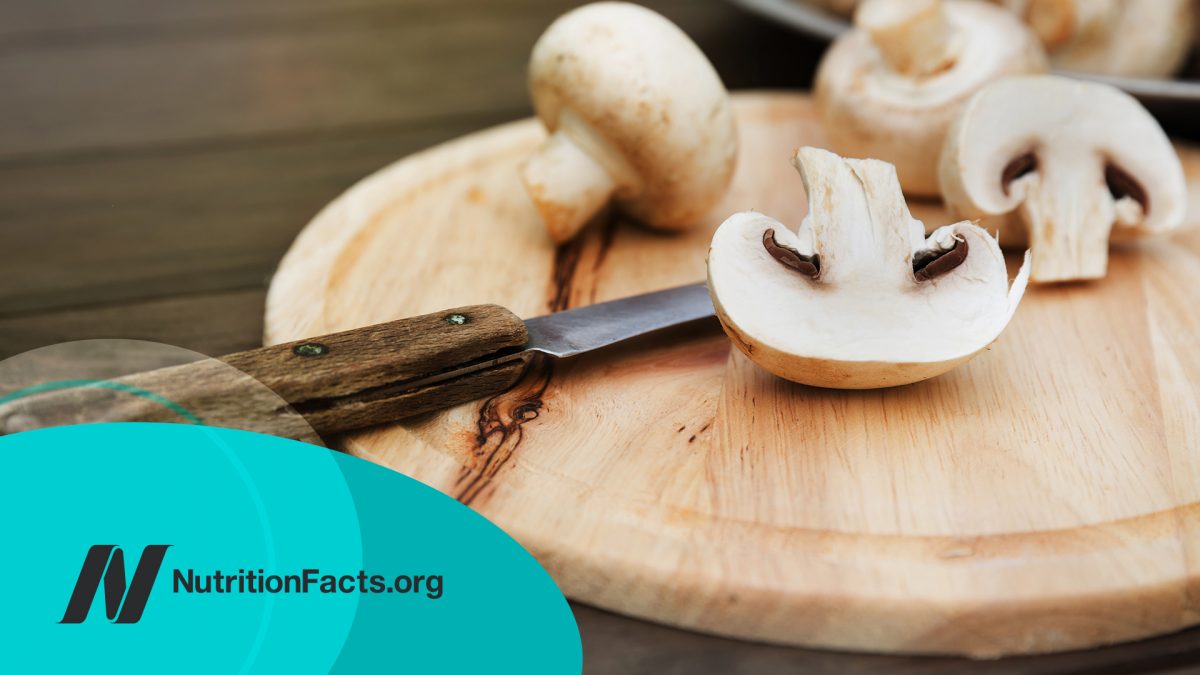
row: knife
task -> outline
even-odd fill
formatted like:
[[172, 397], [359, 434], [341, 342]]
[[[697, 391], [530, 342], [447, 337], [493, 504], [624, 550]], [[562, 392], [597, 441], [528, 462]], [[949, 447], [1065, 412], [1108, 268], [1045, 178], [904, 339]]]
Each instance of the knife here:
[[[101, 383], [0, 400], [0, 434], [84, 422], [115, 421], [190, 421], [312, 441], [312, 433], [329, 436], [397, 421], [501, 393], [516, 384], [534, 358], [567, 359], [676, 326], [712, 320], [715, 312], [703, 282], [523, 320], [499, 305], [468, 306], [136, 374]], [[279, 398], [291, 407], [280, 407]]]

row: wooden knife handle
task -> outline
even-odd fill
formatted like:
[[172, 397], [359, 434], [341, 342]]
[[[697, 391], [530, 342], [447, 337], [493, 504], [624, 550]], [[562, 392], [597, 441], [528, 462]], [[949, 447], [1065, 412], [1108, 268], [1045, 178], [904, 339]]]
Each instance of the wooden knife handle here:
[[[508, 309], [494, 305], [478, 305], [449, 310], [192, 363], [123, 377], [99, 388], [67, 389], [20, 398], [0, 407], [0, 434], [87, 421], [188, 421], [312, 440], [297, 414], [320, 435], [330, 435], [391, 422], [498, 393], [514, 385], [525, 370], [526, 356], [433, 384], [413, 387], [406, 384], [524, 345], [529, 338], [524, 323]], [[294, 411], [282, 409], [277, 402], [281, 397]]]

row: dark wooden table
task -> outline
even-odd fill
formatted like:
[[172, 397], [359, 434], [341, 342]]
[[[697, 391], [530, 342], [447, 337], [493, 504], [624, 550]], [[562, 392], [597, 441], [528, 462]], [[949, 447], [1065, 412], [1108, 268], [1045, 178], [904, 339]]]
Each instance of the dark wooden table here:
[[[574, 3], [561, 0], [9, 0], [0, 7], [0, 359], [46, 344], [93, 337], [141, 338], [219, 354], [260, 345], [265, 290], [274, 266], [299, 230], [322, 206], [364, 175], [402, 156], [477, 129], [531, 114], [524, 86], [524, 63], [533, 41], [551, 20]], [[1140, 672], [1181, 668], [1200, 661], [1200, 630], [1115, 648], [1062, 655], [974, 663], [953, 659], [853, 655], [763, 646], [697, 635], [576, 606], [589, 673], [863, 672]], [[806, 87], [822, 47], [713, 0], [658, 0], [650, 4], [682, 26], [710, 56], [731, 88]]]

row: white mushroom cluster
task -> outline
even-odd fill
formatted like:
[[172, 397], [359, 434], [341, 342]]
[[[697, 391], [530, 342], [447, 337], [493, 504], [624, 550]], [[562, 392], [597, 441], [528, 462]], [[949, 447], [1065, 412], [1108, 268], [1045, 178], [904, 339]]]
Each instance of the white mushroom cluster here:
[[[808, 192], [809, 215], [794, 232], [766, 215], [749, 212], [732, 215], [715, 233], [709, 255], [709, 287], [718, 316], [734, 344], [756, 364], [785, 379], [822, 387], [861, 388], [906, 384], [939, 375], [971, 358], [999, 336], [1017, 307], [1027, 281], [1058, 282], [1102, 278], [1106, 273], [1110, 241], [1157, 235], [1181, 226], [1188, 199], [1181, 162], [1165, 132], [1139, 102], [1112, 86], [1048, 75], [1041, 42], [1031, 29], [1002, 8], [974, 0], [864, 0], [855, 14], [855, 29], [833, 44], [819, 67], [815, 93], [830, 147], [849, 160], [824, 150], [804, 147], [794, 158]], [[954, 215], [971, 220], [937, 228], [926, 239], [923, 225], [911, 217], [901, 190], [915, 196], [940, 196]], [[1006, 244], [1026, 249], [1025, 262], [1010, 289], [1000, 244], [987, 230], [995, 231]], [[1112, 20], [1107, 10], [1095, 16], [1073, 15], [1079, 32]], [[1046, 1], [1045, 6], [1084, 6], [1086, 2]], [[1041, 14], [1027, 17], [1036, 28]]]
[[[1047, 65], [1039, 41], [1032, 30], [1000, 7], [975, 0], [865, 0], [855, 14], [855, 28], [832, 45], [819, 68], [814, 92], [831, 149], [845, 156], [878, 158], [893, 163], [907, 195], [942, 197], [952, 212], [1000, 232], [1005, 245], [1033, 249], [1033, 281], [1050, 282], [1100, 278], [1106, 274], [1108, 242], [1168, 232], [1182, 224], [1186, 198], [1182, 168], [1172, 145], [1154, 118], [1134, 99], [1111, 86], [1043, 75]], [[1023, 0], [1017, 10], [1045, 37], [1056, 30], [1091, 35], [1146, 9], [1139, 0], [1116, 5], [1106, 0]], [[1181, 25], [1190, 31], [1190, 7], [1177, 13]], [[1130, 44], [1143, 40], [1141, 32], [1126, 33]], [[1164, 31], [1164, 40], [1173, 41], [1174, 32]]]
[[[708, 286], [719, 320], [738, 349], [764, 369], [789, 380], [821, 387], [870, 388], [908, 384], [937, 376], [972, 358], [998, 338], [1015, 312], [1028, 283], [1096, 279], [1106, 274], [1109, 242], [1161, 234], [1183, 224], [1187, 193], [1181, 162], [1163, 129], [1138, 101], [1109, 85], [1050, 76], [1043, 41], [1063, 64], [1072, 49], [1106, 34], [1113, 21], [1127, 21], [1141, 0], [1023, 0], [1016, 14], [983, 0], [825, 0], [856, 5], [855, 28], [832, 45], [819, 67], [814, 94], [831, 150], [803, 147], [793, 157], [806, 189], [810, 212], [795, 230], [755, 211], [732, 214], [714, 233], [708, 257]], [[622, 2], [600, 2], [571, 11], [553, 23], [533, 49], [528, 78], [535, 108], [550, 135], [519, 170], [527, 191], [554, 241], [567, 241], [609, 203], [649, 226], [676, 230], [698, 224], [723, 196], [734, 173], [737, 136], [728, 93], [702, 53], [675, 25], [649, 10]], [[927, 230], [911, 215], [904, 196], [940, 197], [960, 222]], [[1028, 251], [1012, 285], [997, 238]]]

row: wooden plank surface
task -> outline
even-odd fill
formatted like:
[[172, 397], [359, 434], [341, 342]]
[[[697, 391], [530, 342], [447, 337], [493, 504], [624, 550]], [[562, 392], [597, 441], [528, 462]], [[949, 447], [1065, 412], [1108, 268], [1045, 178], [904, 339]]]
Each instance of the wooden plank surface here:
[[225, 145], [155, 151], [137, 150], [95, 157], [17, 162], [0, 167], [0, 214], [3, 230], [0, 264], [10, 280], [0, 285], [0, 316], [99, 303], [127, 302], [184, 293], [215, 292], [262, 287], [301, 225], [331, 199], [358, 179], [399, 156], [421, 149], [432, 139], [445, 140], [475, 128], [484, 118], [282, 141], [272, 139]]
[[246, 290], [173, 296], [146, 301], [98, 305], [86, 305], [70, 309], [15, 315], [0, 319], [0, 360], [26, 351], [71, 340], [118, 338], [156, 341], [211, 355], [222, 355], [261, 346], [265, 289], [253, 288]]
[[[528, 114], [523, 67], [538, 32], [570, 3], [527, 0], [451, 5], [428, 1], [409, 4], [282, 4], [184, 2], [170, 21], [167, 3], [120, 2], [113, 13], [75, 16], [61, 0], [54, 12], [29, 1], [5, 7], [32, 28], [0, 40], [0, 90], [7, 92], [0, 113], [0, 213], [5, 229], [0, 265], [17, 283], [0, 285], [0, 316], [20, 311], [144, 299], [181, 292], [220, 291], [261, 285], [299, 227], [325, 203], [362, 176], [396, 158], [471, 130]], [[815, 49], [778, 40], [783, 34], [726, 6], [674, 0], [662, 8], [691, 30], [717, 61], [731, 86], [785, 85], [802, 82], [813, 65], [796, 67], [796, 58]]]
[[[109, 39], [67, 39], [57, 48], [43, 49], [12, 36], [0, 42], [0, 90], [6, 91], [5, 124], [0, 129], [0, 160], [52, 154], [95, 152], [120, 148], [340, 131], [499, 112], [519, 116], [528, 109], [524, 70], [529, 49], [550, 18], [571, 5], [565, 2], [480, 2], [462, 6], [427, 2], [344, 9], [332, 4], [323, 11], [224, 21], [206, 30], [142, 30], [113, 33]], [[755, 47], [754, 32], [731, 31], [731, 27], [755, 25], [735, 10], [681, 0], [661, 3], [663, 12], [691, 33], [718, 63], [736, 63]], [[731, 86], [748, 85], [738, 71], [721, 68]], [[136, 86], [96, 86], [113, 74]], [[762, 60], [759, 64], [784, 73], [783, 64]]]
[[[539, 30], [572, 3], [561, 0], [104, 0], [13, 0], [0, 8], [0, 245], [0, 357], [63, 340], [108, 336], [156, 339], [216, 355], [251, 347], [260, 342], [264, 286], [287, 243], [320, 205], [369, 172], [407, 153], [527, 112], [519, 68]], [[685, 633], [577, 606], [590, 673], [855, 672], [963, 672], [961, 661], [864, 656], [767, 647]], [[742, 14], [723, 2], [648, 2], [682, 23], [699, 40], [731, 87], [795, 86], [806, 82], [821, 48]], [[969, 672], [1136, 672], [1200, 662], [1200, 630], [1133, 645], [1051, 657], [970, 664]], [[518, 68], [504, 73], [431, 44], [464, 45], [482, 39], [489, 58]], [[517, 91], [469, 79], [483, 74], [502, 80]], [[475, 20], [512, 10], [516, 19]], [[408, 49], [406, 39], [434, 51]]]

